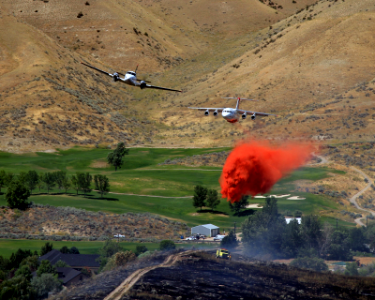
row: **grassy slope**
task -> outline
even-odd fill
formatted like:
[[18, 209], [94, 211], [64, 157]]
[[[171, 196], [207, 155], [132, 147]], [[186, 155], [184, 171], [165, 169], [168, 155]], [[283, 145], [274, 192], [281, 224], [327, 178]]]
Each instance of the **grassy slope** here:
[[[207, 167], [161, 166], [157, 164], [168, 159], [205, 153], [212, 151], [220, 151], [224, 149], [159, 149], [137, 148], [131, 149], [124, 168], [116, 172], [111, 168], [102, 164], [103, 168], [95, 168], [95, 162], [104, 162], [109, 150], [77, 148], [50, 154], [44, 153], [18, 155], [6, 153], [1, 153], [0, 162], [4, 169], [16, 173], [33, 169], [41, 171], [64, 170], [71, 174], [77, 171], [87, 171], [93, 174], [99, 173], [106, 174], [110, 179], [112, 191], [138, 194], [157, 195], [174, 197], [192, 195], [194, 185], [201, 184], [220, 191], [219, 179], [221, 172], [221, 168]], [[207, 209], [200, 213], [196, 212], [189, 198], [160, 198], [113, 194], [107, 195], [106, 200], [100, 199], [96, 193], [91, 193], [89, 197], [77, 196], [72, 192], [68, 195], [59, 195], [58, 191], [54, 190], [55, 195], [48, 195], [43, 191], [32, 196], [31, 200], [37, 203], [59, 206], [70, 206], [95, 211], [104, 211], [112, 213], [139, 212], [149, 212], [161, 215], [184, 222], [191, 226], [204, 223], [213, 223], [224, 229], [233, 226], [233, 221], [241, 222], [245, 217], [233, 217], [226, 200], [222, 198], [216, 214], [209, 213]], [[281, 211], [291, 210], [289, 211], [301, 210], [306, 214], [320, 211], [337, 209], [336, 204], [323, 196], [300, 192], [293, 192], [293, 195], [306, 198], [306, 200], [294, 201], [280, 199], [278, 203]], [[290, 193], [294, 188], [294, 181], [304, 179], [313, 181], [328, 177], [328, 173], [336, 171], [322, 168], [309, 168], [305, 167], [296, 171], [276, 184], [271, 193], [279, 194]], [[0, 205], [7, 205], [3, 194], [0, 198]], [[263, 199], [251, 199], [251, 203], [263, 203]]]
[[[42, 246], [48, 241], [34, 240], [18, 240], [2, 239], [1, 242], [0, 252], [0, 256], [7, 258], [11, 257], [11, 254], [19, 249], [35, 251], [40, 251]], [[88, 242], [82, 241], [72, 242], [68, 241], [56, 242], [54, 241], [52, 242], [54, 249], [59, 249], [65, 246], [70, 247], [74, 246], [78, 248], [81, 254], [98, 254], [99, 249], [103, 247], [104, 242]], [[140, 243], [126, 242], [120, 242], [120, 245], [126, 250], [130, 250], [135, 251], [137, 245], [140, 245]], [[159, 248], [159, 243], [141, 243], [145, 246], [151, 251]], [[177, 247], [189, 248], [193, 246], [198, 247], [192, 243], [185, 243], [183, 244], [177, 244]], [[209, 247], [208, 245], [204, 245], [204, 247]]]

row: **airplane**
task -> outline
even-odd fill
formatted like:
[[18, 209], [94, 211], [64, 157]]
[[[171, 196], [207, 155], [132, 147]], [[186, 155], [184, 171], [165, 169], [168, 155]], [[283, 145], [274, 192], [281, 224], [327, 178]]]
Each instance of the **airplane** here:
[[247, 115], [251, 115], [251, 119], [253, 120], [258, 116], [262, 117], [269, 116], [275, 116], [277, 115], [273, 114], [251, 111], [243, 110], [239, 109], [240, 102], [243, 100], [258, 101], [253, 99], [252, 99], [229, 97], [224, 97], [224, 99], [237, 99], [237, 103], [236, 108], [213, 108], [191, 107], [187, 107], [190, 109], [204, 110], [205, 112], [205, 116], [209, 115], [210, 111], [213, 111], [213, 116], [217, 116], [219, 112], [222, 112], [222, 115], [224, 119], [230, 123], [235, 123], [239, 121], [239, 116], [242, 115], [242, 119], [246, 119]]
[[[99, 69], [95, 67], [85, 63], [82, 62], [80, 63], [84, 65], [97, 71], [112, 77], [114, 82], [120, 81], [132, 86], [138, 86], [142, 89], [148, 88], [155, 89], [165, 90], [170, 91], [181, 92], [183, 91], [179, 90], [155, 86], [148, 84], [147, 84], [145, 80], [140, 80], [136, 78], [136, 72], [138, 68], [138, 64], [137, 66], [135, 70], [136, 71], [129, 71], [125, 73], [127, 74], [123, 74], [119, 72], [115, 72], [112, 74], [108, 72]], [[120, 75], [125, 77], [121, 78]]]

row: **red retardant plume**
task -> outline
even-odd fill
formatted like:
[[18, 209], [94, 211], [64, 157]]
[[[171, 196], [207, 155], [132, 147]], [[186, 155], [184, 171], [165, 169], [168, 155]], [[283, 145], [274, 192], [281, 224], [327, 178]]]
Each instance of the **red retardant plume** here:
[[315, 150], [311, 144], [304, 144], [290, 143], [279, 146], [272, 146], [267, 142], [252, 141], [250, 142], [242, 142], [235, 147], [228, 157], [225, 163], [220, 180], [222, 197], [227, 199], [233, 203], [239, 201], [243, 195], [252, 195], [263, 194], [269, 192], [275, 183], [290, 172], [296, 169], [308, 161], [311, 157], [311, 152]]

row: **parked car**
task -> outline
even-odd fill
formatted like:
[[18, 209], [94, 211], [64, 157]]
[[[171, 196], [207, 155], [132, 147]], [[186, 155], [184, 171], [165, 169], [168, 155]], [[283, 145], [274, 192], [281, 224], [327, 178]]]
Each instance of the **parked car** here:
[[188, 237], [184, 240], [193, 240], [197, 239], [193, 236], [189, 236], [191, 237]]
[[213, 240], [216, 241], [220, 241], [226, 236], [224, 235], [216, 235]]

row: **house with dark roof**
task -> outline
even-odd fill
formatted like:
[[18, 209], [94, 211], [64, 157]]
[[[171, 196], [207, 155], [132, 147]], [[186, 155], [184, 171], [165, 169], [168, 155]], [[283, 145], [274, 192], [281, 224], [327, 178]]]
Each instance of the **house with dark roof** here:
[[46, 260], [50, 261], [51, 265], [54, 265], [60, 260], [64, 262], [72, 268], [80, 272], [83, 268], [88, 268], [95, 272], [99, 269], [100, 265], [98, 259], [101, 255], [91, 254], [64, 254], [57, 250], [53, 250], [38, 258], [39, 262]]
[[82, 273], [81, 272], [71, 268], [67, 267], [58, 267], [56, 268], [58, 276], [58, 279], [62, 281], [63, 285], [67, 287], [78, 283], [89, 276]]

